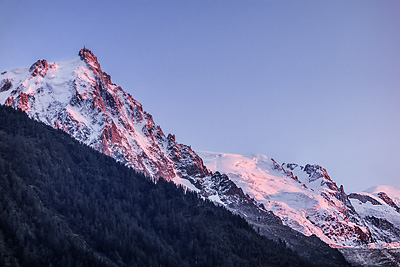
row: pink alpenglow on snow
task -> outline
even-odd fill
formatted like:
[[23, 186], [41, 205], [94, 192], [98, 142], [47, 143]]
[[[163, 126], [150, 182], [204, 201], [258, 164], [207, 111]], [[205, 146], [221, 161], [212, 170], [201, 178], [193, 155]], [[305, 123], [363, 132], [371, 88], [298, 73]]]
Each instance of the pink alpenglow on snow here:
[[[377, 197], [373, 197], [381, 205], [357, 205], [358, 201], [351, 193], [348, 197], [344, 190], [343, 186], [338, 186], [329, 176], [326, 170], [318, 165], [310, 165], [300, 166], [296, 164], [285, 164], [279, 165], [274, 159], [255, 154], [245, 155], [197, 151], [204, 161], [205, 165], [213, 171], [219, 171], [225, 173], [247, 194], [280, 218], [283, 223], [306, 235], [315, 235], [325, 242], [335, 247], [358, 246], [367, 246], [400, 248], [399, 244], [400, 239], [396, 232], [400, 224], [400, 213], [392, 206]], [[388, 230], [383, 234], [381, 229], [377, 228], [367, 215], [376, 215], [377, 220], [387, 220], [395, 226]], [[397, 203], [400, 192], [399, 188], [381, 187], [370, 189], [374, 192], [382, 190], [390, 192]]]

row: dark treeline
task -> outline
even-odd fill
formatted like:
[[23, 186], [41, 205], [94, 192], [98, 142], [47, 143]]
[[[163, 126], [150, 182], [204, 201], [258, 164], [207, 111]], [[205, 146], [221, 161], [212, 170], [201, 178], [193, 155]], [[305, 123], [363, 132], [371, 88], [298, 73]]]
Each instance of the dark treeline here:
[[171, 183], [161, 179], [155, 184], [148, 178], [116, 162], [112, 159], [76, 141], [63, 132], [29, 119], [23, 112], [0, 105], [0, 266], [7, 266], [276, 266], [311, 266], [283, 244], [279, 244], [257, 234], [243, 219], [208, 201], [201, 200], [195, 193], [187, 192]]

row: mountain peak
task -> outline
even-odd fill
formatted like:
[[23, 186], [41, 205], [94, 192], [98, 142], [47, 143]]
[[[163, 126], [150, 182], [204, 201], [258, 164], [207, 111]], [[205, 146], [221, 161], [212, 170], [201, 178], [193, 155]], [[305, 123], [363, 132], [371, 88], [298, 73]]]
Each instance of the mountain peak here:
[[87, 60], [96, 61], [94, 62], [98, 63], [97, 58], [93, 53], [94, 52], [90, 52], [92, 51], [88, 49], [84, 46], [84, 48], [79, 51], [78, 55], [80, 56], [81, 60]]
[[100, 75], [102, 74], [102, 71], [99, 63], [98, 62], [97, 58], [90, 50], [85, 47], [79, 51], [78, 55], [79, 55], [81, 60], [86, 62], [95, 74]]
[[49, 68], [48, 62], [45, 60], [39, 60], [33, 64], [29, 69], [29, 70], [32, 74], [33, 78], [34, 77], [38, 75], [39, 75], [43, 77], [45, 76]]

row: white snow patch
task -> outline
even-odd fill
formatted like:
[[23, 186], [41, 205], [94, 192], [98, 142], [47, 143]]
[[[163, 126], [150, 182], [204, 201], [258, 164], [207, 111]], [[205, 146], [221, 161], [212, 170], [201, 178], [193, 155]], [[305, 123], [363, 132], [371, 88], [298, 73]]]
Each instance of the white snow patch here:
[[85, 124], [86, 126], [88, 122], [86, 118], [82, 116], [80, 112], [79, 112], [74, 109], [70, 105], [66, 107], [66, 109], [70, 116], [75, 120]]
[[217, 194], [210, 196], [207, 198], [214, 202], [216, 202], [223, 205], [223, 206], [227, 206], [226, 205], [220, 198], [218, 194]]
[[182, 185], [183, 187], [195, 192], [200, 192], [200, 190], [193, 185], [189, 180], [181, 178], [177, 176], [176, 175], [173, 179], [173, 182], [178, 185]]

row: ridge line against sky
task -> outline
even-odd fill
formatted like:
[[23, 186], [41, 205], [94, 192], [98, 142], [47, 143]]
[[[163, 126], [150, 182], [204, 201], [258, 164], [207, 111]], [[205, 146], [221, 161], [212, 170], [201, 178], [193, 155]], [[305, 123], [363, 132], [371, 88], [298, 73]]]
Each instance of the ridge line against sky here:
[[104, 71], [111, 75], [113, 81], [139, 101], [166, 133], [175, 133], [178, 142], [191, 145], [194, 149], [238, 154], [256, 153], [275, 158], [279, 162], [313, 163], [322, 165], [338, 184], [344, 184], [347, 192], [358, 191], [380, 184], [399, 186], [400, 160], [400, 104], [400, 1], [381, 1], [176, 1], [119, 1], [117, 5], [104, 1], [68, 1], [57, 3], [50, 1], [21, 1], [1, 0], [0, 7], [3, 15], [0, 19], [0, 71], [29, 66], [39, 59], [62, 61], [74, 57], [85, 44], [96, 55]]

